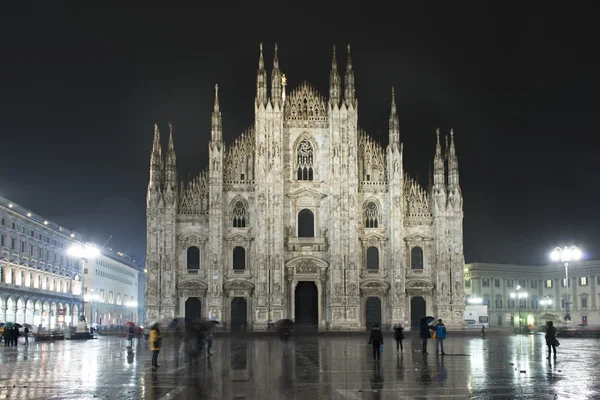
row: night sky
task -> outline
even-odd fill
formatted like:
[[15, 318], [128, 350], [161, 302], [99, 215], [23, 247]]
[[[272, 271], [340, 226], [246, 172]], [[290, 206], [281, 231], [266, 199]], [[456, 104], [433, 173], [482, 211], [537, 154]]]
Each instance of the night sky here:
[[345, 71], [347, 43], [351, 44], [359, 110], [359, 125], [386, 145], [391, 86], [395, 87], [406, 171], [425, 185], [434, 154], [436, 126], [445, 133], [454, 128], [465, 207], [464, 236], [466, 261], [544, 263], [555, 244], [578, 244], [592, 258], [600, 258], [599, 168], [600, 134], [598, 129], [599, 91], [596, 32], [592, 10], [542, 9], [522, 5], [509, 9], [459, 8], [454, 4], [416, 9], [353, 9], [349, 3], [333, 12], [303, 3], [297, 4], [288, 10], [266, 6], [259, 12], [230, 5], [230, 9], [35, 9], [1, 15], [0, 108], [0, 194], [55, 222], [89, 235], [101, 245], [112, 235], [111, 246], [140, 260], [145, 252], [145, 200], [154, 121], [159, 123], [166, 144], [169, 120], [173, 123], [180, 178], [188, 179], [206, 167], [214, 85], [219, 82], [225, 141], [229, 143], [253, 123], [255, 86], [259, 42], [264, 42], [266, 66], [271, 69], [274, 42], [278, 43], [281, 70], [288, 78], [288, 92], [305, 79], [327, 95], [332, 45], [338, 46], [338, 65]]

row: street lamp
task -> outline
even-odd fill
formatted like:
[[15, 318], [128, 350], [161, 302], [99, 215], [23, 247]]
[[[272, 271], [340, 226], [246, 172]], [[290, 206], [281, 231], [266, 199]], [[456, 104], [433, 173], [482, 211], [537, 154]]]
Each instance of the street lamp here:
[[515, 289], [516, 289], [516, 293], [514, 292], [509, 295], [513, 299], [517, 298], [518, 302], [518, 309], [519, 329], [519, 333], [523, 332], [522, 331], [521, 324], [521, 299], [524, 299], [528, 297], [528, 294], [525, 292], [521, 292], [521, 286], [517, 285]]
[[566, 305], [565, 303], [566, 310], [565, 321], [571, 321], [570, 310], [569, 286], [568, 267], [569, 262], [574, 261], [580, 260], [582, 257], [582, 252], [576, 246], [572, 246], [568, 247], [566, 246], [563, 248], [557, 247], [552, 251], [550, 256], [553, 261], [560, 261], [564, 263], [565, 267], [565, 272], [566, 280], [565, 278], [566, 294]]
[[[98, 256], [100, 252], [96, 246], [92, 243], [83, 243], [75, 242], [67, 249], [67, 254], [73, 257], [76, 257], [80, 259], [83, 270], [85, 264], [88, 258], [94, 258]], [[84, 296], [84, 301], [83, 314], [85, 317], [85, 302], [94, 300], [90, 295], [86, 301], [86, 296]]]

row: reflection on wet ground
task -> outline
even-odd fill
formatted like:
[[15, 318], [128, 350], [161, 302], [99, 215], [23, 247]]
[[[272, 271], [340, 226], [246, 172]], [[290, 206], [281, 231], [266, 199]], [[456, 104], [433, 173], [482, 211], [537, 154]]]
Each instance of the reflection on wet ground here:
[[[352, 399], [357, 400], [376, 399], [497, 398], [516, 399], [579, 399], [600, 398], [600, 384], [597, 380], [600, 362], [595, 356], [598, 341], [593, 339], [563, 339], [558, 350], [558, 361], [548, 360], [543, 336], [528, 336], [477, 338], [448, 338], [445, 344], [446, 356], [421, 355], [419, 341], [405, 341], [404, 352], [396, 355], [395, 348], [388, 340], [379, 364], [372, 362], [372, 352], [365, 336], [299, 337], [284, 343], [273, 337], [239, 339], [215, 338], [212, 357], [202, 356], [198, 370], [190, 370], [181, 355], [181, 364], [177, 366], [173, 343], [166, 339], [159, 358], [160, 369], [153, 373], [150, 367], [151, 354], [144, 340], [137, 344], [135, 354], [128, 358], [124, 338], [106, 337], [91, 341], [60, 341], [13, 348], [0, 346], [0, 398], [45, 399], [179, 399]], [[435, 353], [432, 340], [429, 353]]]

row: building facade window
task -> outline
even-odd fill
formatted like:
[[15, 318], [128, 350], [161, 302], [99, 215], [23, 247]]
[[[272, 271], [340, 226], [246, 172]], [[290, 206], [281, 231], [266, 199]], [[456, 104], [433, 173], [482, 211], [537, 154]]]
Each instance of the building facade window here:
[[200, 262], [200, 252], [199, 248], [195, 246], [192, 246], [188, 248], [187, 253], [187, 269], [190, 270], [199, 270]]
[[471, 289], [471, 281], [469, 280], [465, 280], [465, 288], [469, 289], [470, 287]]
[[411, 249], [411, 269], [423, 269], [423, 251], [421, 247], [416, 246]]
[[586, 286], [588, 285], [588, 281], [587, 277], [581, 277], [580, 276], [579, 281], [580, 286]]
[[365, 227], [368, 228], [378, 228], [378, 222], [379, 212], [377, 207], [375, 203], [371, 202], [369, 202], [365, 210]]
[[500, 279], [494, 279], [494, 282], [495, 288], [500, 288]]
[[[567, 283], [566, 279], [562, 279], [561, 282], [561, 287], [564, 287], [562, 288], [566, 287]], [[569, 288], [570, 286], [570, 281], [569, 283]]]
[[313, 146], [307, 140], [303, 140], [298, 146], [297, 155], [297, 180], [312, 181], [314, 177], [314, 172], [313, 167], [314, 157]]
[[510, 279], [509, 279], [505, 282], [507, 283], [507, 287], [509, 288], [513, 288], [514, 286], [514, 280]]
[[378, 270], [379, 268], [379, 252], [378, 248], [372, 246], [367, 249], [367, 269], [372, 270]]
[[537, 288], [537, 284], [538, 282], [534, 280], [530, 282], [531, 287], [532, 289], [536, 289]]
[[553, 286], [553, 281], [551, 280], [545, 280], [545, 288], [552, 288]]
[[587, 298], [586, 297], [582, 297], [581, 300], [581, 307], [583, 308], [587, 308], [588, 306], [587, 302]]
[[240, 246], [238, 246], [233, 249], [233, 270], [245, 270], [246, 268], [246, 252], [244, 248]]
[[239, 200], [235, 204], [232, 211], [233, 217], [233, 227], [242, 228], [246, 227], [247, 214], [246, 207], [243, 201]]
[[298, 214], [298, 237], [314, 237], [314, 232], [315, 226], [314, 215], [312, 211], [308, 209], [302, 209]]
[[487, 278], [483, 278], [482, 281], [482, 287], [489, 287], [489, 279]]

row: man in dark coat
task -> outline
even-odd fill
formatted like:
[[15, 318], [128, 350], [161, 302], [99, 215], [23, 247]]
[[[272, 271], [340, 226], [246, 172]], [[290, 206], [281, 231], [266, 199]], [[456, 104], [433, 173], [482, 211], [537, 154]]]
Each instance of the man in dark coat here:
[[427, 354], [427, 340], [431, 338], [430, 329], [430, 328], [426, 321], [423, 318], [420, 323], [420, 337], [422, 340], [422, 353], [426, 355]]
[[383, 339], [382, 334], [379, 323], [376, 323], [373, 327], [370, 335], [369, 342], [373, 347], [373, 357], [375, 361], [379, 361], [380, 355], [381, 345], [383, 345]]
[[556, 359], [556, 349], [557, 341], [556, 337], [557, 331], [556, 327], [553, 326], [553, 322], [548, 320], [546, 328], [546, 336], [545, 334], [546, 343], [548, 347], [548, 355], [547, 359], [550, 359], [553, 350], [554, 359]]

